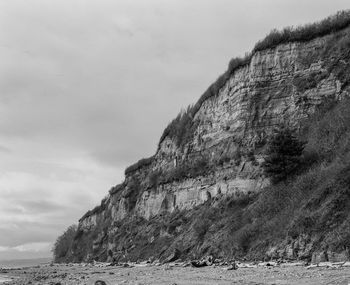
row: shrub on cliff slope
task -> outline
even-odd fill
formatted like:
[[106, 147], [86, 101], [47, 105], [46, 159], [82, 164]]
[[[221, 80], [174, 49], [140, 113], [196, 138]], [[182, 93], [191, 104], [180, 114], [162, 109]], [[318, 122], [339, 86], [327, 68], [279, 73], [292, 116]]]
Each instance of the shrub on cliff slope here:
[[301, 164], [301, 157], [304, 146], [303, 142], [299, 141], [290, 129], [282, 129], [277, 131], [271, 140], [268, 144], [265, 160], [263, 164], [264, 173], [267, 177], [271, 178], [272, 183], [277, 183], [286, 179], [291, 176], [295, 174]]
[[76, 237], [77, 230], [77, 226], [75, 225], [71, 225], [71, 226], [67, 228], [65, 232], [60, 236], [57, 239], [54, 245], [52, 250], [54, 258], [54, 262], [67, 262], [71, 256], [70, 250], [71, 250], [73, 243], [75, 235]]

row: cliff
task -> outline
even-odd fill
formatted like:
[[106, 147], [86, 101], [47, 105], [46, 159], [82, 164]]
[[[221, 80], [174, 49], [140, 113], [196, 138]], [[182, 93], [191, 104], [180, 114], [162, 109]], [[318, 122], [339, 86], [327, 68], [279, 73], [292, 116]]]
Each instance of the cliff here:
[[[324, 252], [321, 240], [317, 244], [312, 235], [299, 233], [291, 239], [287, 234], [266, 240], [263, 245], [251, 242], [245, 245], [243, 239], [251, 241], [256, 232], [244, 235], [242, 228], [255, 223], [253, 219], [246, 221], [245, 213], [255, 207], [264, 196], [265, 189], [275, 189], [264, 175], [261, 167], [267, 142], [276, 128], [286, 127], [295, 129], [302, 139], [309, 139], [311, 135], [310, 121], [319, 122], [320, 118], [314, 118], [327, 103], [342, 104], [349, 94], [348, 84], [350, 68], [350, 12], [344, 12], [325, 20], [334, 28], [326, 28], [320, 31], [308, 30], [319, 25], [272, 33], [264, 40], [258, 43], [253, 52], [244, 58], [231, 61], [229, 68], [206, 92], [196, 104], [180, 114], [165, 130], [154, 156], [140, 161], [126, 169], [124, 182], [112, 188], [100, 205], [85, 214], [80, 220], [70, 260], [80, 261], [85, 260], [167, 258], [174, 249], [180, 249], [182, 257], [212, 253], [223, 256], [226, 249], [226, 256], [241, 254], [253, 256], [285, 256], [297, 258], [303, 256], [309, 258], [318, 252]], [[214, 239], [225, 240], [225, 246], [213, 246]], [[331, 251], [344, 256], [344, 249]], [[232, 239], [233, 232], [241, 234]], [[306, 245], [311, 248], [306, 252]], [[227, 222], [231, 225], [228, 231]], [[300, 251], [295, 253], [296, 246]]]

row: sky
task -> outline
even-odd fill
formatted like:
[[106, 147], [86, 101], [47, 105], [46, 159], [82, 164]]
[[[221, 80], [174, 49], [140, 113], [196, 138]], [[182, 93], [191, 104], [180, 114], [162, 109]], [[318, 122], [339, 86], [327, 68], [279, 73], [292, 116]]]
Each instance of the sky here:
[[51, 256], [50, 251], [55, 240], [69, 225], [76, 223], [85, 212], [98, 204], [112, 186], [122, 182], [125, 168], [139, 159], [154, 154], [162, 131], [181, 109], [196, 101], [211, 83], [225, 71], [230, 58], [246, 53], [272, 29], [316, 21], [350, 6], [348, 0], [244, 0], [18, 0], [0, 0], [0, 259], [30, 258]]

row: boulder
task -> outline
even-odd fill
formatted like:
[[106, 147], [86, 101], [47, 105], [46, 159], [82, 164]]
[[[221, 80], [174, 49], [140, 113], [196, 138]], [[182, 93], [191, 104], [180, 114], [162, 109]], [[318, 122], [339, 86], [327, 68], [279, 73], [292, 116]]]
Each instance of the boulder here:
[[98, 280], [93, 284], [96, 285], [106, 285], [108, 284], [104, 281], [102, 280]]
[[164, 261], [164, 263], [167, 263], [176, 261], [178, 258], [179, 260], [179, 258], [181, 254], [180, 250], [176, 248]]

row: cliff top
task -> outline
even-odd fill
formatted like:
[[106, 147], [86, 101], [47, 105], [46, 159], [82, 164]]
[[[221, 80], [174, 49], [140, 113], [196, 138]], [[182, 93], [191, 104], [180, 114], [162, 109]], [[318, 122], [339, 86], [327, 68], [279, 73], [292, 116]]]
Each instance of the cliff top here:
[[[170, 122], [163, 132], [158, 145], [158, 150], [163, 140], [167, 137], [174, 141], [179, 148], [183, 147], [187, 142], [191, 140], [194, 130], [193, 119], [195, 115], [201, 107], [204, 102], [210, 98], [218, 95], [219, 91], [225, 84], [231, 75], [242, 67], [249, 65], [254, 54], [266, 50], [276, 48], [278, 45], [295, 42], [305, 42], [342, 30], [350, 25], [350, 10], [341, 11], [320, 21], [313, 23], [295, 27], [287, 27], [279, 31], [275, 29], [270, 32], [265, 38], [257, 42], [251, 52], [242, 57], [236, 57], [231, 59], [227, 69], [223, 74], [219, 76], [215, 82], [210, 85], [208, 89], [204, 92], [196, 103], [187, 107], [187, 109], [180, 112], [177, 117]], [[141, 159], [135, 163], [126, 168], [125, 173], [126, 175], [134, 172], [141, 168], [150, 164], [155, 156], [150, 157]]]

